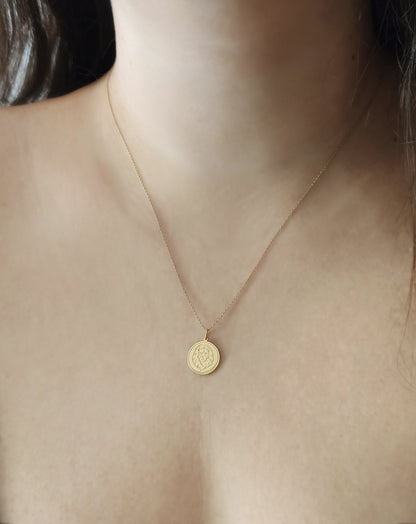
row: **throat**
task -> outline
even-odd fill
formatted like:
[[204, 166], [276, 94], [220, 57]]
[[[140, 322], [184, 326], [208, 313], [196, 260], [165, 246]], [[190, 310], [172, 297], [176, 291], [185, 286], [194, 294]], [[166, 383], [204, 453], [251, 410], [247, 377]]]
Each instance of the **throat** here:
[[228, 178], [236, 181], [274, 170], [278, 173], [295, 166], [300, 151], [303, 158], [310, 159], [316, 151], [324, 152], [327, 142], [342, 129], [349, 114], [358, 109], [368, 87], [377, 80], [380, 67], [369, 8], [362, 1], [345, 2], [335, 7], [330, 0], [311, 3], [304, 0], [289, 3], [264, 1], [256, 8], [249, 2], [224, 3], [216, 0], [207, 4], [196, 4], [188, 0], [155, 2], [150, 5], [126, 0], [114, 0], [114, 12], [117, 40], [117, 56], [112, 79], [112, 92], [117, 113], [134, 151], [146, 170], [162, 168], [164, 163], [174, 175], [181, 173], [186, 184], [194, 182], [202, 189], [213, 180], [218, 184]]

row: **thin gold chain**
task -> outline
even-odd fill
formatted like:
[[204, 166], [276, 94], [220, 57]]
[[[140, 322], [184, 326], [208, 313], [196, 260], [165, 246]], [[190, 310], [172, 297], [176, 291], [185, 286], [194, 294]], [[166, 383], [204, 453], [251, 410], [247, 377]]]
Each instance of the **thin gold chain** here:
[[276, 238], [288, 221], [319, 179], [327, 170], [332, 161], [338, 152], [345, 143], [366, 112], [369, 108], [374, 99], [382, 80], [384, 69], [371, 98], [360, 113], [358, 117], [339, 142], [337, 146], [323, 167], [313, 179], [311, 183], [303, 194], [294, 205], [288, 215], [272, 238], [255, 266], [242, 286], [228, 305], [216, 319], [209, 328], [204, 325], [193, 304], [179, 274], [164, 232], [157, 214], [154, 205], [135, 160], [121, 130], [115, 114], [111, 100], [109, 88], [109, 82], [113, 70], [112, 68], [107, 78], [107, 96], [109, 105], [114, 122], [120, 136], [125, 147], [131, 162], [152, 208], [163, 240], [165, 244], [175, 271], [182, 288], [194, 314], [202, 327], [205, 331], [205, 337], [224, 316], [236, 302], [254, 274]]

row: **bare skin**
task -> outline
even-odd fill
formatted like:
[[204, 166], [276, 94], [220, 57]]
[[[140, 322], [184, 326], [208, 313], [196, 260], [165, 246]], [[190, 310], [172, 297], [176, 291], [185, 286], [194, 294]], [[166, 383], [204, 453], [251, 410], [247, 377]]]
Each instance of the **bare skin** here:
[[[186, 366], [187, 348], [204, 335], [188, 304], [171, 265], [149, 205], [114, 128], [106, 99], [106, 77], [67, 96], [0, 111], [0, 201], [0, 521], [9, 524], [171, 523], [219, 524], [378, 523], [416, 522], [416, 396], [395, 367], [404, 318], [412, 258], [410, 218], [404, 207], [408, 195], [395, 128], [398, 76], [390, 59], [377, 53], [351, 107], [349, 103], [372, 40], [365, 2], [294, 2], [263, 2], [257, 13], [249, 3], [143, 2], [114, 0], [118, 54], [111, 85], [115, 109], [162, 219], [179, 271], [201, 317], [209, 326], [227, 305], [252, 270], [272, 235], [329, 156], [337, 138], [372, 93], [382, 67], [387, 75], [368, 114], [277, 239], [245, 293], [211, 335], [223, 355], [219, 369], [205, 378], [194, 374]], [[309, 25], [299, 31], [301, 13]]]

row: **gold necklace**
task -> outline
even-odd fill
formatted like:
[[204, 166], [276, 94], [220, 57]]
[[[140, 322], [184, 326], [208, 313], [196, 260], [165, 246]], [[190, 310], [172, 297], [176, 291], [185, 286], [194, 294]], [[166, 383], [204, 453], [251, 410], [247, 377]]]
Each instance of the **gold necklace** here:
[[260, 264], [265, 255], [282, 229], [321, 176], [328, 168], [332, 160], [344, 144], [374, 99], [383, 76], [384, 70], [383, 70], [372, 96], [349, 130], [345, 133], [332, 154], [327, 161], [324, 166], [314, 178], [306, 190], [293, 207], [288, 215], [272, 238], [252, 271], [242, 286], [229, 304], [209, 327], [204, 326], [190, 298], [180, 277], [165, 235], [148, 191], [133, 156], [121, 130], [115, 115], [110, 96], [109, 85], [109, 81], [113, 70], [112, 68], [107, 78], [107, 96], [110, 109], [116, 127], [124, 145], [134, 169], [152, 208], [163, 240], [166, 246], [179, 281], [194, 314], [205, 332], [205, 338], [193, 344], [188, 351], [187, 362], [190, 369], [195, 373], [201, 375], [206, 375], [212, 373], [217, 367], [220, 361], [220, 353], [217, 346], [208, 340], [208, 333], [224, 316], [235, 303]]

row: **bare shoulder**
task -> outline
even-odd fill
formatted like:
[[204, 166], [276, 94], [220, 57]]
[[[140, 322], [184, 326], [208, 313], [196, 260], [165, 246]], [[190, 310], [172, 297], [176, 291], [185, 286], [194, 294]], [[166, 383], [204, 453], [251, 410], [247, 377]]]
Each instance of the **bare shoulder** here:
[[71, 124], [76, 116], [77, 111], [82, 112], [82, 101], [85, 100], [83, 89], [58, 97], [39, 101], [28, 104], [0, 108], [0, 156], [2, 168], [3, 180], [6, 173], [4, 167], [20, 166], [31, 167], [37, 159], [36, 152], [42, 153], [44, 149], [58, 144], [63, 133]]
[[30, 118], [34, 113], [33, 108], [40, 105], [40, 102], [35, 104], [7, 107], [0, 107], [0, 164], [1, 168], [0, 173], [0, 193], [2, 201], [2, 212], [10, 203], [10, 196], [12, 195], [16, 198], [25, 186], [22, 183], [24, 169], [29, 167], [31, 153], [29, 149], [32, 143], [30, 139], [30, 126], [29, 122]]
[[[96, 172], [97, 161], [96, 157], [99, 125], [99, 115], [97, 98], [100, 80], [66, 95], [23, 105], [0, 108], [0, 230], [2, 238], [6, 238], [15, 229], [44, 219], [53, 220], [54, 213], [65, 209], [65, 203], [72, 199], [81, 185], [83, 170], [89, 168], [89, 173]], [[82, 185], [88, 187], [87, 178]]]
[[39, 159], [40, 153], [38, 146], [42, 132], [41, 119], [45, 123], [46, 110], [50, 105], [48, 101], [44, 101], [31, 104], [0, 108], [0, 220], [0, 233], [2, 240], [2, 248], [7, 251], [10, 247], [8, 240], [14, 237], [16, 242], [20, 236], [14, 234], [20, 223], [22, 225], [32, 212], [34, 203], [34, 189], [36, 185], [35, 167]]
[[33, 170], [38, 166], [37, 162], [44, 163], [54, 158], [56, 154], [72, 145], [74, 149], [85, 140], [85, 131], [93, 124], [91, 120], [94, 115], [94, 95], [101, 81], [99, 81], [62, 96], [38, 101], [30, 104], [0, 108], [0, 159], [2, 167], [2, 184], [9, 168], [28, 168]]

